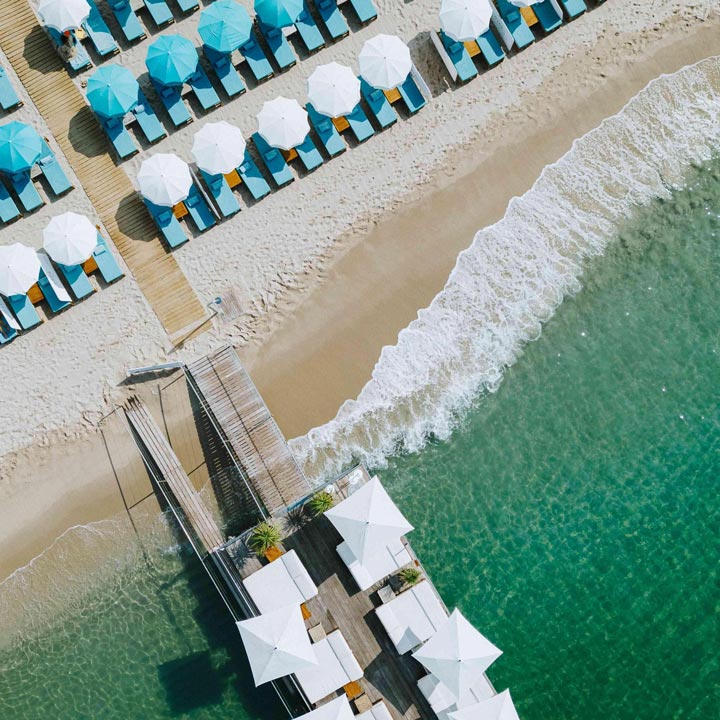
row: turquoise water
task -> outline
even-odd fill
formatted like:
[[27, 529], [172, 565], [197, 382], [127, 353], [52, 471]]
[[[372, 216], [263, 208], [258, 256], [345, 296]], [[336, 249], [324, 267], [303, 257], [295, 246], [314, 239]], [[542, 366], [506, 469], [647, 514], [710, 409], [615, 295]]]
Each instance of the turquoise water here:
[[[716, 717], [720, 699], [720, 667], [718, 663], [718, 576], [720, 514], [716, 486], [720, 462], [719, 369], [720, 329], [720, 163], [692, 174], [689, 189], [639, 212], [606, 254], [589, 267], [581, 294], [565, 301], [540, 338], [508, 372], [497, 394], [481, 398], [448, 442], [432, 442], [420, 453], [392, 459], [382, 477], [416, 528], [411, 539], [450, 606], [458, 605], [477, 626], [506, 652], [490, 671], [497, 688], [510, 686], [522, 719], [630, 720]], [[121, 562], [99, 586], [46, 626], [36, 623], [0, 655], [0, 718], [13, 720], [148, 719], [280, 718], [283, 714], [269, 692], [253, 690], [235, 628], [195, 559], [161, 537]], [[0, 586], [0, 604], [19, 601], [17, 581]], [[46, 599], [36, 594], [23, 600], [29, 610]]]

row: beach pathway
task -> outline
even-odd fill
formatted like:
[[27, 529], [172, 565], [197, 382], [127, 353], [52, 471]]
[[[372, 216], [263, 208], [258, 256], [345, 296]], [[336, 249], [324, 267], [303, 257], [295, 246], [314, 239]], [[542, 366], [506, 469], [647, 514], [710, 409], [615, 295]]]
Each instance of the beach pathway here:
[[124, 171], [116, 166], [109, 153], [109, 144], [98, 122], [74, 83], [26, 0], [0, 0], [0, 45], [74, 171], [112, 239], [158, 318], [172, 340], [189, 331], [205, 318], [205, 310], [173, 256], [166, 251], [150, 216]]

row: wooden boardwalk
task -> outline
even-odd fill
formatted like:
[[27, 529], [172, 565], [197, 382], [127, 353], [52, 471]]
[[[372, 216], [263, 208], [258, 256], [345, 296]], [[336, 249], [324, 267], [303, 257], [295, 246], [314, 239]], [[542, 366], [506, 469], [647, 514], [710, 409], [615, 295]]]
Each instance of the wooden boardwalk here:
[[109, 153], [110, 146], [105, 134], [77, 88], [26, 0], [0, 0], [0, 45], [74, 171], [115, 244], [170, 338], [178, 336], [204, 319], [205, 311], [174, 258], [164, 247], [151, 218], [124, 171], [115, 164]]
[[309, 494], [311, 487], [291, 453], [283, 436], [259, 393], [241, 363], [234, 349], [228, 346], [190, 364], [188, 370], [247, 476], [256, 493], [270, 514], [281, 512]]

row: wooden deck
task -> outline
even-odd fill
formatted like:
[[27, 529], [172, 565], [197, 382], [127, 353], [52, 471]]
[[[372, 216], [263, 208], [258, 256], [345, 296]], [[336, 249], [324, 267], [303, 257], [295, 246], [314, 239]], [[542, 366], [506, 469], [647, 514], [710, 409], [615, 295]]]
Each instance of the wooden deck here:
[[237, 457], [256, 493], [270, 514], [278, 513], [309, 494], [311, 487], [291, 453], [283, 436], [259, 393], [241, 363], [233, 348], [225, 347], [189, 365], [187, 369]]
[[112, 239], [166, 331], [173, 339], [205, 318], [205, 310], [172, 255], [167, 252], [158, 235], [154, 223], [124, 171], [116, 166], [109, 152], [110, 146], [105, 134], [77, 88], [26, 0], [0, 0], [0, 45], [74, 171]]

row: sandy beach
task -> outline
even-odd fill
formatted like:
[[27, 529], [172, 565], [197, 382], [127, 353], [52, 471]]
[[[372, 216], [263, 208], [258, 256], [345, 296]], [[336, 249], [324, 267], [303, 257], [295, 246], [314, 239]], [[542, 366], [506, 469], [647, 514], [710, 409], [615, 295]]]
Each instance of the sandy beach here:
[[[201, 118], [123, 165], [133, 180], [142, 159], [155, 152], [176, 152], [188, 162], [193, 133], [205, 122], [228, 119], [250, 134], [262, 102], [280, 93], [303, 99], [306, 76], [319, 64], [335, 60], [351, 64], [363, 42], [379, 31], [395, 32], [409, 42], [415, 62], [433, 91], [434, 99], [421, 113], [344, 155], [187, 244], [174, 254], [202, 302], [230, 294], [241, 302], [242, 314], [216, 319], [209, 331], [175, 351], [131, 276], [99, 292], [0, 352], [0, 372], [13, 383], [2, 395], [0, 451], [0, 578], [28, 562], [71, 525], [93, 522], [122, 510], [95, 423], [127, 389], [119, 386], [129, 367], [195, 356], [222, 342], [235, 343], [287, 436], [294, 437], [331, 418], [345, 399], [355, 397], [367, 380], [380, 353], [442, 288], [459, 252], [467, 246], [478, 229], [501, 218], [510, 199], [528, 190], [545, 165], [558, 159], [576, 139], [618, 110], [651, 79], [720, 52], [716, 2], [609, 2], [459, 89], [452, 90], [426, 34], [436, 3], [425, 0], [404, 4], [379, 2], [380, 20], [240, 98]], [[50, 216], [71, 208], [94, 216], [93, 208], [80, 187], [21, 223], [0, 229], [0, 244], [17, 240], [40, 247], [42, 227]], [[121, 53], [117, 61], [141, 76], [147, 43]], [[34, 124], [44, 135], [44, 125], [25, 95], [26, 105], [14, 117]], [[197, 15], [176, 24], [166, 32], [181, 32], [196, 40]]]

